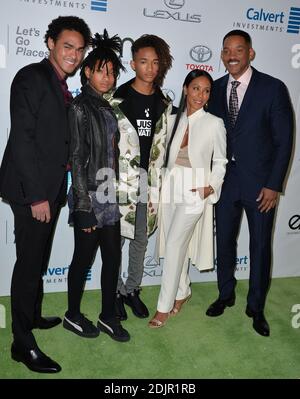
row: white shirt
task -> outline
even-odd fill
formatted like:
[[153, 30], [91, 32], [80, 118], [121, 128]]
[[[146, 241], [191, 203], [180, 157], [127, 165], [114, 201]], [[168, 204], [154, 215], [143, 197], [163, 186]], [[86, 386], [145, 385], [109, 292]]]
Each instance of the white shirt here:
[[[239, 109], [240, 109], [243, 99], [249, 84], [252, 74], [253, 70], [252, 70], [251, 66], [249, 66], [242, 76], [238, 79], [237, 79], [241, 84], [237, 87], [238, 105]], [[235, 81], [235, 80], [229, 73], [229, 76], [227, 88], [227, 103], [229, 107], [229, 98], [232, 86], [230, 82]]]

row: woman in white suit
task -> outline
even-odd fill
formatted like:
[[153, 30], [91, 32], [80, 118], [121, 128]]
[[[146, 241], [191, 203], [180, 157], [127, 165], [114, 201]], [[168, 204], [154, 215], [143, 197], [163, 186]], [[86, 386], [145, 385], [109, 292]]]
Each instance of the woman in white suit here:
[[187, 75], [183, 85], [183, 90], [178, 111], [176, 116], [172, 116], [170, 138], [166, 156], [166, 162], [167, 168], [162, 187], [162, 191], [159, 218], [159, 229], [157, 237], [157, 250], [159, 258], [164, 256], [163, 274], [156, 313], [147, 326], [151, 328], [158, 328], [164, 326], [170, 314], [174, 315], [179, 312], [182, 306], [191, 297], [190, 280], [188, 274], [189, 258], [200, 270], [213, 269], [213, 204], [218, 201], [225, 173], [226, 160], [226, 132], [222, 119], [215, 117], [204, 110], [209, 99], [213, 80], [207, 72], [200, 70], [194, 70]]

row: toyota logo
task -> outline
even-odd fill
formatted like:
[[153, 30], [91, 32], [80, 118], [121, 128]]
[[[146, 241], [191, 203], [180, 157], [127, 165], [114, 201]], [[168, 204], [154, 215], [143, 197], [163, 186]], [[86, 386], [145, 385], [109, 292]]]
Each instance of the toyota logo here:
[[173, 9], [179, 9], [183, 7], [185, 3], [185, 0], [164, 0], [165, 5], [170, 8]]
[[194, 61], [199, 62], [206, 62], [211, 59], [212, 55], [212, 51], [206, 46], [202, 45], [195, 45], [190, 51], [190, 56]]
[[175, 99], [175, 94], [173, 90], [169, 89], [165, 88], [167, 89], [164, 89], [162, 90], [166, 97], [167, 96], [171, 99], [172, 103]]

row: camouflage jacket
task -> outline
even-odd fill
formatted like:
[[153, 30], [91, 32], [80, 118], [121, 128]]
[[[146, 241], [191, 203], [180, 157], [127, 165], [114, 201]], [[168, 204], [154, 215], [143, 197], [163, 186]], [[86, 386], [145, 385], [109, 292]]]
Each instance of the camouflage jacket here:
[[[126, 101], [126, 96], [132, 80], [120, 86], [114, 93], [109, 93], [104, 96], [112, 107], [118, 120], [118, 125], [120, 133], [119, 150], [120, 150], [119, 163], [119, 180], [117, 189], [117, 193], [120, 211], [122, 215], [121, 222], [121, 235], [125, 237], [133, 239], [135, 235], [136, 206], [139, 193], [140, 172], [139, 168], [140, 164], [140, 147], [138, 133], [120, 107], [123, 101]], [[148, 173], [145, 177], [147, 181], [146, 199], [147, 203], [147, 231], [148, 235], [153, 233], [157, 225], [157, 216], [161, 184], [161, 170], [164, 163], [167, 132], [167, 116], [171, 114], [172, 106], [170, 98], [164, 96], [160, 89], [157, 90], [160, 98], [160, 103], [156, 104], [159, 118], [156, 124], [150, 153]]]

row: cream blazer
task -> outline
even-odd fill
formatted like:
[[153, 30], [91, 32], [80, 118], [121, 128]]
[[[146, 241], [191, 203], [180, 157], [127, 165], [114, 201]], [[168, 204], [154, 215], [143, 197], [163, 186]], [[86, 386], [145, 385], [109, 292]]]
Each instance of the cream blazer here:
[[[183, 113], [171, 145], [168, 163], [168, 170], [173, 169], [187, 127], [189, 127], [189, 135], [188, 150], [189, 158], [192, 168], [203, 168], [204, 172], [204, 186], [211, 185], [214, 189], [214, 193], [208, 196], [204, 201], [204, 207], [203, 214], [197, 223], [189, 245], [188, 253], [192, 263], [200, 270], [208, 270], [214, 268], [214, 253], [213, 249], [214, 245], [213, 226], [213, 205], [219, 199], [226, 169], [226, 131], [224, 125], [223, 120], [201, 109], [188, 116]], [[156, 258], [164, 257], [164, 250], [165, 246], [161, 211], [163, 207], [160, 207], [158, 224], [159, 228], [157, 233], [156, 250]], [[170, 139], [171, 132], [175, 121], [176, 115], [169, 116], [168, 131], [168, 139]]]

